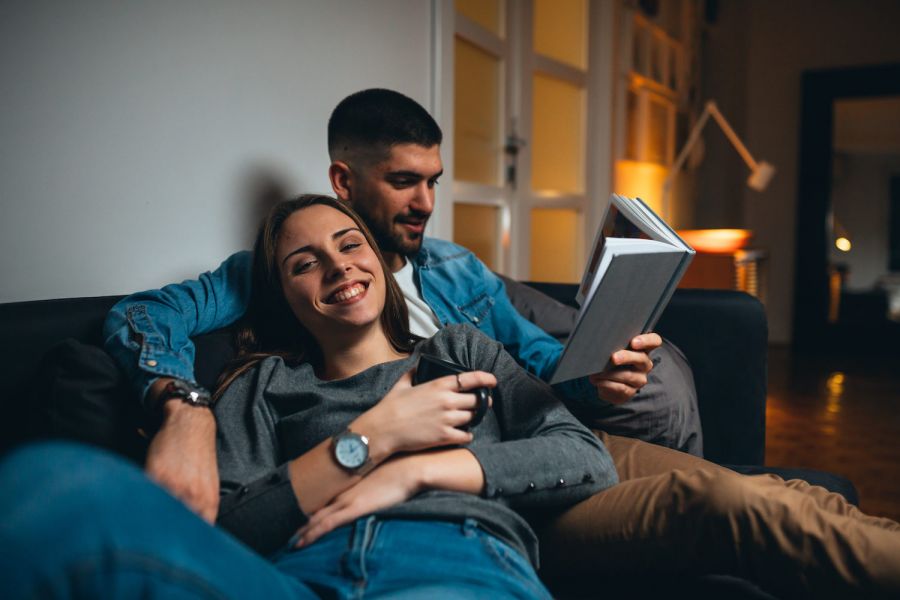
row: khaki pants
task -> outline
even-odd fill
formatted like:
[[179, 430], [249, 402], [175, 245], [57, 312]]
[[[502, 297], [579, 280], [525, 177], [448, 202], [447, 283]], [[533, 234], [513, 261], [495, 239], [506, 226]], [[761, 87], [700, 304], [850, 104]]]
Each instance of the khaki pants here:
[[635, 440], [596, 432], [613, 456], [621, 483], [582, 502], [538, 527], [541, 541], [542, 572], [553, 576], [578, 573], [595, 577], [602, 587], [602, 577], [651, 577], [655, 574], [733, 574], [753, 581], [765, 589], [783, 597], [900, 597], [900, 524], [888, 519], [867, 516], [837, 494], [799, 480], [785, 481], [774, 475], [744, 476], [694, 456]]

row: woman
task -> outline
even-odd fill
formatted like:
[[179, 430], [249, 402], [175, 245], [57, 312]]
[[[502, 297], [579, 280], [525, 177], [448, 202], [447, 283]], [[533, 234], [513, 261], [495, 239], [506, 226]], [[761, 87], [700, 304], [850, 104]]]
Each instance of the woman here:
[[[537, 540], [528, 525], [512, 508], [568, 506], [616, 482], [615, 470], [603, 446], [562, 407], [545, 384], [526, 374], [498, 344], [468, 326], [449, 326], [429, 340], [417, 340], [409, 333], [405, 302], [363, 222], [343, 204], [325, 196], [304, 196], [275, 207], [261, 229], [255, 252], [255, 298], [242, 336], [240, 365], [227, 375], [216, 406], [219, 466], [223, 492], [219, 523], [261, 553], [277, 552], [274, 560], [311, 587], [351, 592], [363, 580], [370, 590], [487, 591], [527, 597], [548, 596], [527, 559], [537, 564]], [[411, 372], [423, 352], [463, 365], [467, 372], [411, 387]], [[477, 401], [469, 389], [493, 387], [493, 408], [478, 426], [465, 430]], [[351, 570], [346, 567], [360, 544], [376, 547]], [[292, 536], [297, 549], [283, 548]]]

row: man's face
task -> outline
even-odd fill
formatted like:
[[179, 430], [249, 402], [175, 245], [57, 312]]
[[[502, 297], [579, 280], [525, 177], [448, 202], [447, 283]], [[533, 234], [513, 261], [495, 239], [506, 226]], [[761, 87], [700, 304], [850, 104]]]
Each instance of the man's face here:
[[433, 211], [435, 187], [443, 171], [439, 146], [435, 145], [427, 148], [416, 144], [400, 144], [392, 147], [388, 159], [354, 171], [352, 191], [348, 199], [352, 206], [366, 222], [383, 252], [394, 253], [404, 256], [415, 254], [420, 249], [427, 221]]

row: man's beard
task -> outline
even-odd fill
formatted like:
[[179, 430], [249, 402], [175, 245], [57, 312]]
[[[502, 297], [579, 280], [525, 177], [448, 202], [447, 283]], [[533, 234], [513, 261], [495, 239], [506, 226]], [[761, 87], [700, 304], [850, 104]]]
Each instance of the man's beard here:
[[415, 254], [420, 250], [424, 235], [416, 234], [409, 236], [400, 231], [395, 230], [394, 226], [402, 221], [403, 217], [399, 216], [387, 223], [373, 219], [363, 211], [358, 210], [369, 228], [381, 252], [394, 253], [404, 256], [409, 256]]
[[406, 256], [416, 254], [420, 249], [423, 239], [422, 234], [415, 234], [409, 235], [397, 231], [392, 228], [386, 231], [379, 231], [382, 229], [380, 226], [378, 232], [372, 231], [376, 241], [383, 252], [391, 252]]

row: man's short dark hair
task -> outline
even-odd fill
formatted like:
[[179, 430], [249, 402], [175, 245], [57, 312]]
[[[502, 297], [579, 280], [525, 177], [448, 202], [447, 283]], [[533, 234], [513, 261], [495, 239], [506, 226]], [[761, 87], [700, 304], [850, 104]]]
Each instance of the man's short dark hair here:
[[334, 109], [328, 123], [328, 148], [331, 161], [340, 160], [350, 163], [372, 163], [387, 159], [392, 146], [399, 144], [414, 144], [429, 148], [442, 142], [442, 131], [429, 113], [417, 102], [396, 91], [376, 88], [360, 91], [345, 98]]

